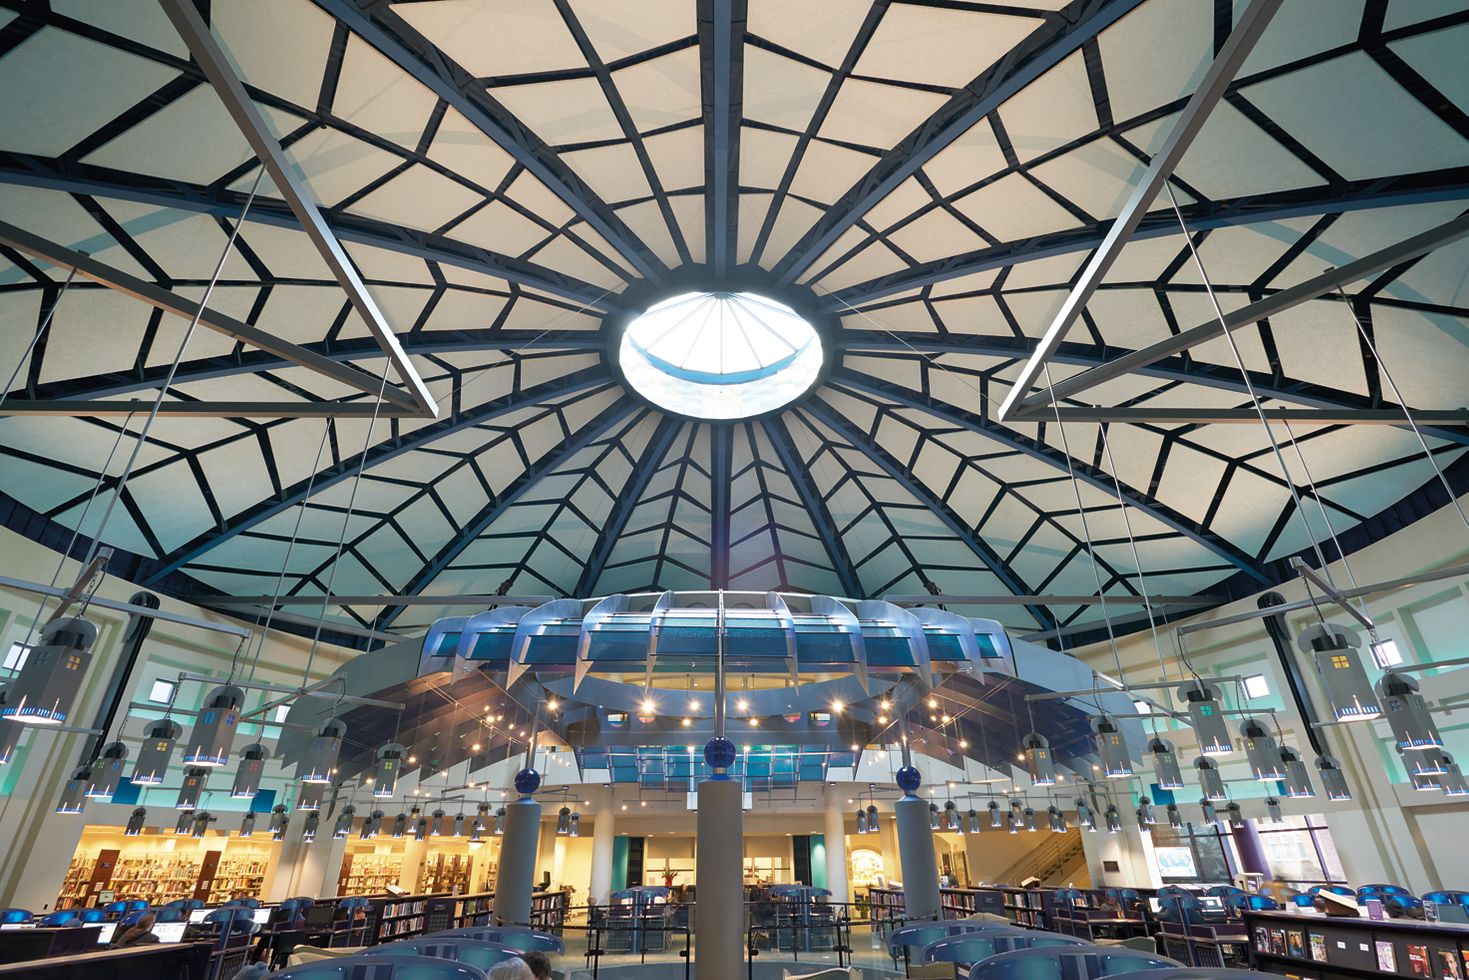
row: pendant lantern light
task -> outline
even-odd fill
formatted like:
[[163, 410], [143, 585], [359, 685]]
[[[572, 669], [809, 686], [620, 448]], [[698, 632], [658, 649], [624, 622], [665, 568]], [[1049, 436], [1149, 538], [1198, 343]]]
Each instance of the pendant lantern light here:
[[200, 811], [195, 814], [191, 830], [191, 836], [194, 838], [202, 838], [206, 836], [209, 824], [217, 819], [209, 811]]
[[1443, 740], [1425, 700], [1421, 695], [1418, 681], [1408, 675], [1389, 670], [1377, 681], [1376, 688], [1382, 712], [1393, 732], [1398, 747], [1405, 751], [1443, 748]]
[[[414, 839], [417, 841], [423, 841], [427, 838], [430, 824], [429, 818], [419, 815], [414, 819], [413, 824]], [[418, 808], [415, 807], [413, 813], [418, 814]]]
[[1228, 822], [1231, 828], [1236, 829], [1241, 829], [1244, 825], [1244, 820], [1241, 808], [1238, 803], [1231, 801], [1225, 807]]
[[302, 837], [303, 842], [309, 843], [315, 840], [318, 832], [320, 821], [320, 814], [319, 810], [312, 810], [308, 814], [303, 824]]
[[256, 819], [256, 813], [252, 810], [246, 812], [242, 820], [239, 832], [240, 838], [247, 838], [252, 837], [255, 829]]
[[1448, 771], [1440, 777], [1440, 785], [1445, 795], [1449, 797], [1460, 797], [1469, 796], [1469, 784], [1459, 766], [1450, 755], [1444, 752], [1443, 757], [1446, 761]]
[[1151, 828], [1155, 823], [1155, 809], [1152, 800], [1145, 795], [1140, 797], [1136, 813], [1139, 825], [1143, 828]]
[[944, 807], [944, 829], [951, 832], [956, 831], [962, 833], [962, 826], [956, 804], [952, 800], [948, 800]]
[[184, 835], [189, 833], [193, 823], [194, 811], [190, 810], [180, 811], [175, 825], [174, 832], [175, 835]]
[[934, 803], [929, 803], [929, 824], [931, 830], [938, 830], [940, 826], [940, 812], [938, 806]]
[[556, 835], [565, 836], [569, 830], [569, 820], [571, 812], [568, 807], [563, 806], [559, 809], [556, 824]]
[[[580, 814], [577, 812], [573, 812], [570, 818], [570, 824], [568, 836], [574, 838], [579, 837]], [[497, 820], [496, 824], [498, 832], [503, 833], [501, 829], [502, 823], [497, 814]]]
[[144, 827], [147, 816], [147, 810], [142, 807], [137, 807], [132, 812], [124, 829], [124, 836], [133, 837], [140, 836]]
[[1078, 798], [1074, 801], [1077, 811], [1078, 826], [1084, 825], [1089, 832], [1097, 832], [1097, 822], [1095, 813], [1087, 804], [1083, 798]]
[[1248, 763], [1253, 777], [1256, 781], [1265, 782], [1279, 780], [1285, 778], [1285, 770], [1275, 738], [1260, 720], [1249, 716], [1240, 723], [1239, 730]]
[[490, 826], [489, 807], [488, 803], [479, 803], [476, 809], [476, 813], [472, 821], [470, 843], [482, 843], [484, 834], [488, 831]]
[[379, 834], [384, 813], [380, 810], [374, 808], [365, 820], [359, 834], [359, 839], [375, 839]]
[[1217, 823], [1219, 818], [1212, 800], [1206, 797], [1200, 800], [1203, 823]]
[[1112, 834], [1119, 833], [1122, 827], [1120, 814], [1114, 804], [1108, 804], [1105, 813], [1105, 819], [1108, 832]]
[[878, 809], [874, 804], [870, 804], [867, 808], [867, 821], [869, 833], [876, 833], [880, 832], [879, 814]]
[[1275, 824], [1283, 823], [1283, 817], [1280, 800], [1272, 796], [1267, 798], [1265, 802], [1268, 816], [1271, 822]]
[[443, 822], [446, 816], [445, 812], [441, 808], [437, 808], [431, 813], [430, 826], [430, 836], [435, 837], [443, 836], [444, 832]]
[[981, 824], [979, 812], [973, 806], [967, 811], [968, 833], [973, 834], [977, 834], [981, 832]]
[[1437, 776], [1445, 774], [1449, 771], [1449, 756], [1440, 750], [1430, 749], [1416, 752], [1412, 754], [1403, 753], [1403, 759], [1411, 775], [1418, 776]]
[[408, 819], [406, 812], [400, 812], [393, 820], [391, 832], [391, 837], [395, 839], [400, 839], [404, 837], [407, 831]]
[[[9, 764], [13, 758], [21, 736], [24, 732], [24, 726], [16, 724], [0, 725], [0, 765]], [[3, 708], [6, 703], [6, 693], [0, 689], [0, 712], [3, 712]]]
[[182, 734], [181, 725], [166, 717], [152, 722], [146, 726], [131, 781], [141, 785], [157, 785], [163, 782], [175, 747]]
[[1183, 828], [1184, 822], [1176, 803], [1171, 802], [1166, 805], [1165, 810], [1167, 818], [1170, 828], [1177, 830]]
[[116, 741], [104, 747], [99, 758], [91, 764], [91, 779], [86, 791], [87, 798], [109, 799], [114, 795], [120, 783], [128, 754], [128, 748], [122, 742]]
[[1356, 632], [1338, 625], [1319, 623], [1304, 630], [1298, 638], [1297, 645], [1300, 650], [1311, 655], [1334, 718], [1340, 722], [1377, 718], [1381, 712], [1378, 700], [1361, 661], [1355, 650], [1362, 643]]
[[1284, 795], [1289, 798], [1307, 798], [1315, 796], [1315, 791], [1311, 783], [1307, 765], [1298, 751], [1290, 745], [1280, 745], [1279, 755], [1285, 769], [1284, 788]]
[[[496, 810], [494, 828], [494, 834], [497, 836], [503, 836], [505, 828], [506, 816], [506, 809], [502, 806]], [[578, 814], [573, 813], [571, 822], [573, 831], [577, 829], [579, 823]]]
[[65, 783], [55, 811], [59, 814], [75, 814], [83, 812], [87, 797], [86, 790], [92, 781], [92, 771], [90, 766], [83, 765], [77, 768], [70, 779]]
[[1173, 742], [1155, 735], [1148, 741], [1148, 751], [1151, 756], [1156, 783], [1159, 788], [1169, 790], [1181, 789], [1184, 785], [1180, 767]]
[[995, 800], [990, 800], [987, 805], [989, 811], [990, 825], [991, 829], [999, 829], [1003, 827], [999, 802]]
[[856, 821], [855, 825], [857, 834], [868, 834], [866, 810], [859, 806], [856, 812]]
[[1201, 756], [1193, 762], [1204, 798], [1211, 801], [1221, 801], [1227, 798], [1222, 777], [1217, 764], [1210, 758]]
[[377, 752], [377, 759], [373, 779], [374, 783], [372, 794], [375, 798], [390, 798], [395, 795], [397, 781], [399, 777], [402, 761], [407, 751], [403, 745], [396, 743], [389, 743], [382, 746]]
[[185, 770], [175, 807], [181, 810], [192, 810], [196, 809], [206, 782], [208, 774], [207, 768], [191, 767]]
[[1026, 806], [1023, 811], [1023, 821], [1026, 832], [1036, 832], [1038, 828], [1036, 821], [1036, 812], [1032, 807]]
[[1066, 833], [1070, 829], [1067, 823], [1066, 814], [1058, 807], [1053, 805], [1049, 809], [1051, 820], [1051, 827], [1053, 831], [1060, 833]]
[[284, 839], [289, 825], [289, 816], [287, 807], [283, 804], [279, 804], [273, 807], [269, 828], [273, 841], [280, 841]]
[[0, 718], [28, 724], [63, 725], [70, 718], [84, 676], [93, 657], [91, 650], [97, 636], [97, 629], [92, 623], [79, 617], [63, 617], [46, 624], [42, 629], [39, 641], [29, 652], [18, 674], [7, 689], [5, 703], [0, 706]]
[[1054, 764], [1048, 740], [1037, 732], [1031, 732], [1022, 739], [1023, 752], [1033, 785], [1040, 786], [1050, 786], [1056, 784]]
[[[345, 839], [350, 833], [355, 812], [355, 807], [348, 803], [339, 813], [333, 829], [333, 838], [338, 839]], [[443, 811], [437, 811], [440, 816]]]
[[452, 836], [457, 838], [464, 836], [465, 815], [461, 812], [453, 818], [452, 825]]
[[1091, 725], [1097, 736], [1098, 750], [1104, 775], [1110, 779], [1128, 778], [1134, 775], [1131, 760], [1120, 728], [1114, 719], [1104, 713], [1092, 718]]
[[303, 783], [298, 796], [296, 808], [301, 811], [316, 811], [321, 808], [328, 785], [323, 783]]
[[1186, 703], [1191, 726], [1198, 742], [1200, 752], [1206, 756], [1232, 753], [1233, 748], [1217, 687], [1196, 678], [1185, 683], [1178, 688], [1177, 695]]
[[270, 749], [260, 743], [251, 743], [240, 750], [240, 756], [230, 794], [233, 799], [253, 799], [258, 792], [266, 763], [271, 757]]
[[329, 783], [335, 771], [342, 743], [347, 727], [339, 718], [333, 717], [326, 720], [320, 727], [299, 766], [299, 777], [302, 782]]
[[1013, 798], [1010, 801], [1010, 807], [1007, 819], [1007, 828], [1009, 833], [1013, 834], [1017, 834], [1022, 826], [1023, 818], [1023, 805], [1019, 799]]
[[205, 767], [219, 767], [227, 762], [245, 698], [243, 689], [227, 684], [213, 688], [208, 694], [192, 731], [184, 752], [183, 761], [186, 765]]
[[1338, 761], [1333, 756], [1323, 755], [1316, 758], [1315, 763], [1326, 798], [1333, 801], [1348, 801], [1352, 799], [1350, 787]]

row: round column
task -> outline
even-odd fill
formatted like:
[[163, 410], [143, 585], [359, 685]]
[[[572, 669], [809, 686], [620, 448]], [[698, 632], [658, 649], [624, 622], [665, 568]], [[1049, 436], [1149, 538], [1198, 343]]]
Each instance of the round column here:
[[941, 918], [941, 903], [936, 856], [927, 802], [915, 795], [921, 783], [921, 775], [913, 766], [904, 766], [897, 771], [896, 780], [905, 795], [894, 804], [896, 830], [901, 866], [906, 915], [908, 920]]
[[734, 744], [724, 737], [715, 737], [706, 744], [705, 757], [714, 775], [698, 785], [696, 870], [695, 959], [700, 980], [743, 980], [744, 924], [742, 786], [727, 775], [736, 755]]
[[615, 847], [615, 808], [612, 791], [604, 789], [599, 796], [597, 809], [594, 815], [591, 869], [589, 889], [589, 898], [599, 904], [607, 904], [611, 890]]
[[495, 888], [494, 917], [498, 925], [529, 925], [539, 841], [541, 807], [531, 797], [540, 784], [540, 774], [533, 769], [525, 768], [516, 775], [514, 784], [521, 797], [505, 805], [506, 815]]
[[836, 903], [848, 903], [850, 899], [846, 851], [845, 826], [845, 816], [839, 791], [829, 786], [826, 794], [824, 820], [824, 838], [827, 868], [827, 886], [831, 893], [831, 902]]

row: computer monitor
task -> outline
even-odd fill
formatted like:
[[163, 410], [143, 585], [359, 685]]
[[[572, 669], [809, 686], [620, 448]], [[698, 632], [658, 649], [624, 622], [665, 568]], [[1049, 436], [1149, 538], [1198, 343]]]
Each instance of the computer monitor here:
[[1223, 912], [1225, 907], [1221, 897], [1215, 896], [1200, 895], [1196, 897], [1204, 911]]
[[100, 924], [99, 932], [97, 941], [99, 945], [105, 945], [111, 942], [117, 926], [117, 922], [105, 922]]
[[201, 908], [190, 911], [187, 922], [190, 924], [200, 924], [204, 922], [207, 915], [214, 910], [206, 908]]
[[335, 918], [336, 910], [332, 905], [317, 905], [308, 909], [305, 914], [304, 919], [306, 928], [323, 928], [331, 926]]
[[268, 924], [272, 913], [272, 909], [263, 907], [251, 910], [252, 916], [254, 922], [260, 925], [264, 925]]
[[1151, 911], [1156, 915], [1161, 912], [1161, 900], [1155, 897], [1152, 897], [1147, 900]]
[[175, 922], [171, 923], [156, 923], [151, 931], [160, 943], [177, 943], [183, 940], [187, 926], [187, 922]]

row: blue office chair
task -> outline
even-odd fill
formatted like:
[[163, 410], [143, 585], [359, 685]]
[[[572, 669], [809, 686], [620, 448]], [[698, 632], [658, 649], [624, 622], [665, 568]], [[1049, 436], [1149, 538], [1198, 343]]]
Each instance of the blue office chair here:
[[1135, 977], [1143, 972], [1170, 968], [1183, 970], [1184, 964], [1157, 955], [1125, 948], [1126, 947], [1078, 946], [1051, 946], [1024, 948], [998, 954], [973, 966], [968, 974], [969, 980], [1061, 980], [1065, 977], [1075, 980], [1092, 980], [1126, 973]]
[[525, 952], [536, 951], [564, 954], [564, 943], [561, 937], [519, 926], [503, 926], [499, 927], [462, 927], [433, 933], [423, 938], [444, 939], [467, 939], [494, 943]]
[[1313, 908], [1315, 895], [1310, 892], [1295, 895], [1291, 897], [1290, 901], [1294, 906], [1302, 908]]
[[900, 957], [904, 948], [922, 948], [934, 942], [944, 939], [972, 933], [981, 933], [998, 929], [1014, 929], [1013, 924], [966, 920], [944, 922], [924, 923], [902, 927], [893, 931], [888, 938], [889, 953], [896, 959]]
[[130, 927], [137, 924], [150, 910], [145, 908], [141, 910], [130, 911], [124, 914], [121, 919], [119, 932], [124, 928]]
[[[1410, 894], [1386, 894], [1372, 897], [1380, 898], [1388, 915], [1393, 918], [1408, 917], [1413, 910], [1421, 910], [1423, 906], [1423, 901]], [[1415, 917], [1421, 917], [1421, 912]]]
[[1015, 929], [1008, 931], [997, 931], [981, 936], [963, 936], [931, 943], [923, 948], [920, 959], [924, 963], [952, 963], [966, 967], [1001, 953], [1023, 948], [1054, 946], [1076, 946], [1091, 945], [1088, 941], [1072, 936], [1056, 933]]
[[144, 910], [150, 907], [149, 901], [138, 899], [140, 900], [128, 900], [125, 904], [127, 912]]
[[358, 955], [321, 961], [290, 969], [272, 976], [272, 980], [488, 980], [486, 972], [468, 964], [430, 957], [407, 955]]
[[1343, 896], [1357, 897], [1358, 893], [1353, 889], [1347, 886], [1341, 885], [1327, 885], [1325, 886], [1314, 886], [1307, 891], [1313, 895], [1322, 891]]
[[425, 938], [417, 940], [405, 940], [371, 948], [363, 951], [362, 956], [410, 956], [449, 960], [478, 968], [487, 972], [498, 963], [520, 958], [520, 951], [500, 944], [463, 939], [444, 941]]
[[166, 908], [182, 910], [186, 914], [198, 909], [204, 908], [206, 903], [202, 900], [195, 898], [185, 898], [166, 903], [163, 907]]
[[1420, 897], [1426, 903], [1431, 902], [1438, 905], [1450, 905], [1457, 904], [1469, 907], [1469, 892], [1453, 890], [1429, 892]]
[[1357, 889], [1356, 894], [1361, 899], [1372, 897], [1378, 898], [1391, 895], [1402, 895], [1411, 894], [1408, 889], [1396, 885], [1386, 884], [1368, 884]]
[[1221, 898], [1226, 900], [1232, 896], [1242, 896], [1246, 894], [1243, 889], [1234, 886], [1224, 885], [1216, 885], [1205, 890], [1204, 894], [1208, 896]]
[[117, 918], [129, 911], [128, 907], [129, 903], [125, 901], [114, 901], [103, 906], [102, 908], [104, 915], [111, 919]]
[[1240, 909], [1256, 911], [1277, 910], [1282, 907], [1272, 896], [1249, 894], [1243, 896], [1243, 900], [1239, 906]]
[[251, 909], [242, 907], [223, 907], [210, 911], [204, 918], [203, 923], [217, 927], [222, 942], [232, 935], [237, 935], [243, 932], [254, 932], [256, 928]]
[[86, 909], [76, 910], [82, 923], [85, 924], [94, 924], [103, 922], [107, 919], [107, 914], [104, 909], [98, 908], [88, 908]]
[[33, 922], [33, 914], [27, 910], [14, 908], [0, 910], [0, 924], [21, 924]]
[[40, 927], [70, 927], [82, 925], [82, 920], [74, 909], [55, 911], [45, 916], [36, 923]]

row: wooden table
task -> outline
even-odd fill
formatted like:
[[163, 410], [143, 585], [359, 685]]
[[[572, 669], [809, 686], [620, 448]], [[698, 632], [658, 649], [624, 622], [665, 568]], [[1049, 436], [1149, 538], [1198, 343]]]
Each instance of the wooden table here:
[[117, 950], [110, 950], [44, 958], [27, 962], [0, 965], [0, 978], [8, 980], [138, 980], [145, 977], [149, 980], [207, 980], [210, 961], [211, 943], [156, 944]]

